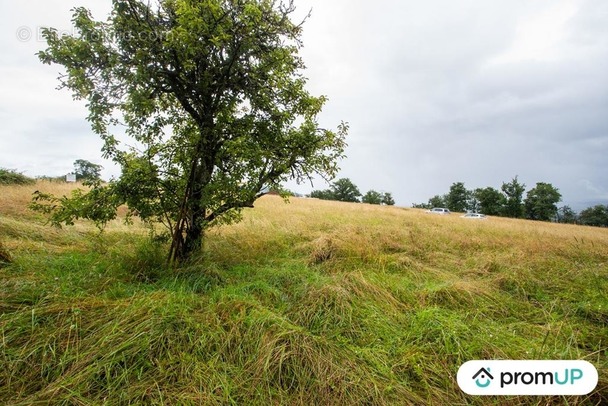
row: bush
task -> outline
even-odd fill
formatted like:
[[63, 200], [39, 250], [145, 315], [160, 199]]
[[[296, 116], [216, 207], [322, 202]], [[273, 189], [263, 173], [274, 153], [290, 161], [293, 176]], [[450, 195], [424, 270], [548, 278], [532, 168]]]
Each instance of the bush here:
[[0, 168], [0, 185], [21, 185], [34, 184], [35, 180], [26, 176], [21, 173], [11, 169]]

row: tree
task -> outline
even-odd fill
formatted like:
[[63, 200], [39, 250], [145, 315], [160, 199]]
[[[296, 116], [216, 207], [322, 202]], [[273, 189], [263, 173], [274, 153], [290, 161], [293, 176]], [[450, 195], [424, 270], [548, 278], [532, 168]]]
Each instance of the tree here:
[[521, 218], [524, 214], [524, 207], [522, 201], [523, 194], [525, 190], [525, 184], [519, 183], [517, 175], [508, 183], [503, 183], [501, 189], [506, 197], [506, 201], [502, 213], [505, 217]]
[[383, 194], [380, 193], [374, 190], [370, 190], [362, 197], [361, 202], [363, 203], [379, 205], [382, 204], [383, 198]]
[[382, 197], [382, 202], [380, 202], [384, 205], [392, 206], [395, 205], [395, 201], [393, 198], [391, 193], [389, 192], [385, 192]]
[[[290, 18], [295, 9], [293, 1], [267, 0], [160, 0], [153, 2], [138, 0], [113, 0], [113, 12], [106, 21], [95, 21], [85, 8], [75, 8], [73, 18], [76, 34], [63, 36], [53, 29], [42, 30], [49, 47], [38, 54], [43, 63], [64, 65], [66, 73], [59, 78], [61, 87], [71, 90], [75, 98], [86, 100], [92, 129], [104, 140], [103, 156], [116, 162], [123, 169], [120, 178], [106, 185], [96, 184], [97, 193], [108, 197], [106, 211], [79, 213], [102, 224], [115, 217], [117, 205], [127, 203], [130, 211], [146, 221], [161, 221], [171, 233], [170, 261], [184, 260], [201, 249], [205, 230], [213, 225], [237, 221], [243, 208], [250, 207], [268, 189], [290, 179], [302, 182], [317, 174], [326, 179], [332, 179], [337, 171], [337, 160], [343, 156], [347, 126], [344, 122], [334, 131], [319, 128], [316, 118], [326, 100], [324, 96], [314, 97], [305, 90], [304, 65], [300, 57], [302, 24], [293, 23]], [[112, 132], [123, 123], [126, 135], [134, 139], [141, 150], [122, 147]], [[38, 194], [38, 202], [52, 201], [52, 196]], [[92, 199], [85, 194], [78, 199]], [[63, 214], [69, 218], [69, 209]]]
[[579, 216], [579, 220], [581, 224], [585, 225], [603, 227], [608, 227], [608, 206], [600, 205], [596, 205], [582, 210]]
[[488, 215], [499, 215], [501, 212], [506, 201], [505, 197], [496, 189], [491, 187], [487, 187], [485, 188], [479, 188], [474, 191], [474, 195], [479, 203], [479, 212]]
[[310, 195], [311, 198], [316, 198], [324, 200], [336, 200], [332, 190], [328, 189], [324, 190], [313, 190]]
[[535, 187], [528, 191], [526, 197], [524, 204], [526, 217], [533, 220], [550, 221], [556, 218], [557, 214], [557, 203], [562, 200], [558, 189], [548, 183], [538, 182]]
[[428, 208], [439, 207], [444, 207], [448, 204], [446, 204], [447, 197], [445, 196], [436, 195], [429, 199], [428, 204]]
[[467, 211], [475, 213], [479, 213], [481, 210], [481, 204], [477, 196], [474, 191], [470, 190], [468, 190], [467, 209]]
[[346, 202], [359, 202], [359, 197], [362, 195], [356, 185], [348, 178], [341, 178], [334, 182], [331, 187], [332, 192], [335, 200]]
[[448, 194], [446, 196], [446, 204], [448, 209], [453, 212], [464, 212], [468, 209], [469, 205], [469, 201], [471, 193], [467, 190], [462, 182], [456, 182], [458, 183], [453, 183]]
[[90, 181], [88, 182], [99, 180], [101, 179], [100, 173], [104, 166], [92, 163], [90, 161], [79, 159], [74, 162], [74, 171], [77, 180]]
[[570, 207], [566, 205], [564, 206], [559, 208], [557, 212], [557, 219], [559, 223], [574, 224], [578, 222], [578, 217], [575, 211]]

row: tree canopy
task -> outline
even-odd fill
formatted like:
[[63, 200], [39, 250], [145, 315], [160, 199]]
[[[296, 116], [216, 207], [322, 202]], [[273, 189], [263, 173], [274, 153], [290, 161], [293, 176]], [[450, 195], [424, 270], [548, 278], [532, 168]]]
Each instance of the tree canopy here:
[[362, 197], [361, 202], [363, 203], [380, 205], [381, 204], [383, 200], [383, 196], [381, 193], [374, 190], [370, 190]]
[[[104, 140], [103, 156], [119, 164], [122, 170], [120, 178], [106, 185], [96, 184], [90, 194], [74, 195], [72, 199], [86, 200], [103, 195], [104, 210], [71, 213], [67, 201], [50, 211], [58, 215], [52, 218], [58, 224], [79, 215], [102, 224], [115, 217], [117, 205], [127, 203], [131, 212], [150, 222], [159, 221], [166, 225], [171, 237], [170, 260], [183, 260], [200, 250], [205, 229], [213, 225], [238, 220], [242, 209], [250, 206], [267, 190], [289, 179], [308, 181], [315, 173], [326, 179], [334, 178], [337, 170], [337, 160], [343, 157], [347, 125], [342, 122], [335, 131], [319, 128], [317, 117], [326, 101], [324, 96], [314, 97], [305, 90], [304, 64], [300, 57], [302, 24], [291, 22], [294, 3], [272, 0], [160, 0], [154, 3], [138, 0], [114, 0], [112, 13], [106, 21], [95, 21], [86, 8], [76, 8], [73, 17], [76, 35], [60, 35], [54, 28], [42, 31], [49, 47], [38, 54], [42, 62], [62, 65], [66, 72], [59, 77], [60, 87], [70, 89], [75, 98], [86, 100], [92, 129]], [[126, 147], [120, 140], [121, 132], [135, 140], [135, 147]], [[38, 194], [38, 202], [52, 201], [53, 197]]]
[[474, 191], [474, 195], [480, 205], [478, 211], [487, 215], [499, 215], [506, 201], [506, 197], [496, 189], [492, 187], [488, 187], [484, 188], [479, 188]]
[[381, 204], [391, 206], [395, 205], [395, 201], [391, 193], [390, 192], [386, 192], [382, 194], [382, 199]]
[[390, 192], [379, 192], [372, 189], [367, 192], [361, 199], [362, 204], [363, 203], [379, 205], [388, 205], [390, 206], [396, 204]]
[[361, 194], [357, 186], [348, 178], [341, 178], [336, 181], [332, 184], [331, 189], [333, 196], [332, 200], [336, 200], [346, 202], [359, 202], [359, 198]]
[[447, 207], [450, 211], [455, 212], [464, 212], [468, 209], [469, 205], [469, 201], [471, 194], [466, 188], [463, 182], [452, 183], [449, 192], [446, 196], [446, 201]]
[[534, 188], [528, 191], [524, 204], [526, 215], [527, 218], [535, 220], [549, 221], [555, 219], [558, 213], [557, 203], [561, 200], [561, 195], [555, 187], [549, 183], [539, 182]]
[[557, 212], [557, 221], [561, 223], [573, 224], [577, 223], [578, 219], [578, 216], [574, 210], [569, 206], [565, 205], [565, 206], [560, 207]]
[[579, 218], [580, 223], [584, 225], [603, 227], [608, 227], [608, 205], [594, 205], [596, 206], [589, 207], [581, 211]]
[[436, 196], [431, 197], [428, 202], [427, 208], [440, 207], [445, 207], [446, 205], [446, 196], [434, 195]]
[[364, 195], [362, 195], [358, 187], [348, 178], [341, 178], [332, 183], [329, 189], [321, 190], [314, 190], [310, 193], [310, 197], [325, 200], [331, 200], [349, 202], [359, 202], [368, 204], [383, 205], [395, 205], [395, 201], [390, 192], [379, 192], [375, 190], [370, 190]]
[[515, 176], [509, 183], [503, 183], [501, 188], [506, 197], [505, 203], [503, 207], [503, 213], [506, 217], [521, 218], [524, 214], [524, 206], [522, 200], [525, 189], [525, 184], [521, 184], [518, 180], [518, 176]]
[[104, 167], [86, 160], [81, 159], [77, 159], [74, 163], [74, 172], [77, 180], [89, 181], [89, 182], [93, 181], [100, 180], [101, 176], [101, 171]]

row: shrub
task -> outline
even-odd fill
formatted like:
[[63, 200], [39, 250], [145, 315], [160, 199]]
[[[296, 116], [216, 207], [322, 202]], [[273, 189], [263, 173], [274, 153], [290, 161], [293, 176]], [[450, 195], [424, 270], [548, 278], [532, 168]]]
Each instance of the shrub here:
[[0, 168], [0, 185], [24, 185], [31, 184], [35, 183], [35, 180], [26, 176], [21, 173], [11, 169]]

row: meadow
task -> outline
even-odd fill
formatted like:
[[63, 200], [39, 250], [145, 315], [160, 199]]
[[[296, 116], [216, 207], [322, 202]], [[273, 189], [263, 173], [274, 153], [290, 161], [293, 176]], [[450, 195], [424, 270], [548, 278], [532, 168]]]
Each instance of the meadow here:
[[[85, 221], [60, 229], [46, 225], [43, 216], [26, 208], [34, 190], [68, 193], [72, 185], [39, 181], [36, 185], [0, 186], [0, 404], [26, 405], [35, 404], [96, 405], [156, 404], [447, 405], [595, 405], [608, 404], [608, 229], [500, 218], [482, 221], [427, 214], [423, 210], [294, 198], [287, 204], [278, 196], [265, 196], [246, 211], [243, 222], [210, 230], [202, 257], [174, 270], [164, 264], [168, 246], [151, 240], [142, 224], [127, 226], [117, 219], [101, 233]], [[587, 396], [555, 397], [475, 397], [464, 394], [457, 386], [456, 375], [459, 365], [473, 359], [580, 359], [590, 361], [600, 373], [597, 389]]]

